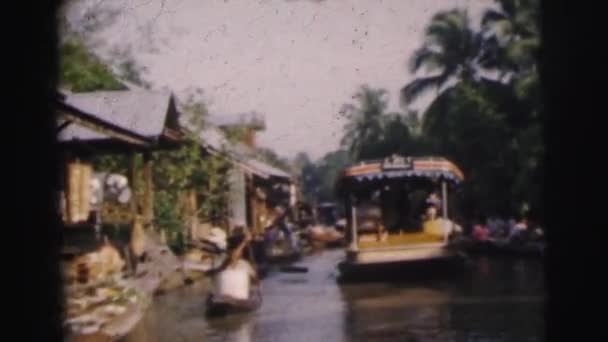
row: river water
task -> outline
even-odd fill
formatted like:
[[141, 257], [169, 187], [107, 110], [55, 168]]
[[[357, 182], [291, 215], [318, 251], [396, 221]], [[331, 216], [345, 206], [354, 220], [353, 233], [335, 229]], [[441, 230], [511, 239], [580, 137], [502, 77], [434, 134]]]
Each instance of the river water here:
[[338, 285], [336, 265], [343, 256], [343, 251], [333, 250], [306, 257], [299, 264], [309, 268], [309, 273], [272, 273], [263, 282], [264, 303], [257, 312], [234, 317], [208, 320], [204, 317], [205, 288], [200, 284], [186, 287], [157, 298], [146, 317], [124, 341], [130, 342], [161, 341], [343, 341], [542, 341], [544, 333], [544, 279], [542, 262], [537, 260], [482, 258], [472, 259], [472, 269], [449, 279]]

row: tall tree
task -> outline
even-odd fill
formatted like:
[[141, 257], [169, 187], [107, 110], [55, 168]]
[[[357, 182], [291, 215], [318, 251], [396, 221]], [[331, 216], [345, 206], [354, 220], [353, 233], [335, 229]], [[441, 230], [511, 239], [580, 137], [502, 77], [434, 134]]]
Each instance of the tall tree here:
[[344, 128], [345, 133], [341, 142], [342, 146], [348, 150], [354, 160], [359, 160], [374, 157], [377, 147], [375, 143], [382, 139], [382, 117], [387, 107], [387, 92], [383, 89], [376, 89], [366, 86], [362, 86], [358, 92], [352, 97], [359, 103], [353, 104], [351, 103], [343, 105], [341, 111], [346, 117], [348, 121]]
[[529, 202], [534, 203], [536, 207], [543, 207], [540, 198], [540, 190], [543, 155], [544, 149], [540, 121], [540, 114], [542, 110], [539, 75], [537, 66], [540, 46], [540, 4], [538, 0], [496, 0], [499, 8], [486, 10], [482, 20], [482, 27], [485, 37], [482, 61], [486, 67], [491, 67], [500, 70], [502, 74], [508, 76], [508, 82], [515, 97], [514, 102], [518, 103], [518, 110], [509, 114], [517, 117], [511, 121], [512, 135], [515, 146], [516, 162], [519, 172], [514, 182], [514, 189], [518, 190], [518, 196]]
[[424, 44], [414, 52], [409, 61], [411, 73], [415, 73], [424, 67], [426, 75], [416, 78], [401, 89], [402, 102], [406, 104], [413, 102], [423, 93], [433, 90], [438, 91], [451, 80], [473, 80], [477, 78], [477, 59], [483, 37], [471, 27], [467, 12], [459, 9], [438, 12], [432, 18], [424, 33]]
[[280, 156], [273, 150], [268, 148], [258, 147], [256, 150], [256, 154], [263, 160], [271, 165], [287, 172], [291, 172], [290, 162], [284, 158]]
[[348, 152], [344, 150], [337, 150], [326, 154], [322, 159], [315, 164], [320, 175], [320, 186], [317, 195], [319, 201], [335, 201], [334, 191], [335, 184], [342, 171], [352, 163]]
[[[428, 90], [444, 88], [423, 115], [422, 136], [418, 141], [428, 143], [425, 147], [453, 159], [463, 167], [468, 176], [464, 191], [469, 206], [488, 211], [511, 211], [522, 202], [538, 202], [540, 193], [538, 183], [541, 168], [542, 144], [538, 119], [540, 104], [538, 94], [539, 87], [536, 69], [536, 56], [538, 49], [538, 1], [528, 0], [498, 0], [498, 9], [488, 9], [483, 18], [481, 31], [477, 32], [471, 27], [465, 11], [455, 10], [440, 12], [433, 17], [425, 32], [425, 41], [410, 59], [411, 72], [416, 72], [424, 66], [431, 76], [417, 78], [402, 89], [402, 101], [406, 105]], [[495, 82], [480, 75], [485, 70], [498, 71], [501, 77]], [[444, 87], [450, 80], [454, 82], [450, 88]]]
[[60, 62], [60, 84], [74, 92], [83, 92], [99, 90], [123, 90], [127, 89], [118, 79], [108, 66], [107, 66], [98, 58], [87, 50], [84, 44], [79, 39], [71, 39], [63, 42], [60, 48], [61, 59]]
[[401, 113], [390, 113], [383, 116], [381, 123], [382, 123], [382, 135], [381, 140], [376, 143], [380, 146], [376, 150], [378, 154], [374, 157], [383, 157], [394, 154], [400, 154], [411, 155], [416, 153], [415, 149], [412, 142], [413, 139], [405, 119]]

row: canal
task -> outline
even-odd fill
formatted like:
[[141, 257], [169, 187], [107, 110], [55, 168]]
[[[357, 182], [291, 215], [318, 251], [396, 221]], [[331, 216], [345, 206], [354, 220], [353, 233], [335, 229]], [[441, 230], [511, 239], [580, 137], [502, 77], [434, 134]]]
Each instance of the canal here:
[[309, 272], [297, 274], [279, 273], [270, 274], [263, 282], [264, 304], [258, 312], [242, 316], [209, 320], [204, 317], [205, 288], [201, 283], [171, 292], [157, 298], [146, 317], [125, 340], [129, 342], [158, 341], [355, 341], [542, 341], [544, 333], [544, 278], [542, 262], [537, 260], [482, 258], [473, 258], [471, 270], [450, 279], [410, 281], [397, 283], [338, 284], [336, 265], [344, 254], [337, 249], [306, 257], [300, 264], [309, 268]]

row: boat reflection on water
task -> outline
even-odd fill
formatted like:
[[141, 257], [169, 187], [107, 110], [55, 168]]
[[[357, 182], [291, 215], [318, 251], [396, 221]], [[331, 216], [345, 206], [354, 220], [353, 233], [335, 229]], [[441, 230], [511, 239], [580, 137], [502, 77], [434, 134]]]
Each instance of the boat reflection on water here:
[[421, 288], [401, 289], [386, 285], [366, 285], [362, 289], [360, 284], [358, 288], [343, 286], [343, 300], [347, 306], [345, 317], [344, 334], [350, 337], [365, 340], [381, 340], [420, 341], [420, 338], [436, 338], [449, 324], [449, 312], [448, 307], [449, 295], [442, 291]]
[[345, 304], [344, 334], [350, 339], [398, 341], [429, 341], [474, 340], [481, 339], [493, 341], [542, 341], [544, 320], [543, 314], [544, 304], [543, 271], [542, 263], [525, 260], [518, 261], [482, 258], [473, 259], [474, 272], [464, 276], [438, 281], [410, 281], [391, 284], [387, 283], [349, 284], [341, 286], [342, 300]]
[[249, 314], [245, 314], [227, 318], [229, 319], [222, 319], [210, 320], [205, 335], [205, 341], [219, 341], [242, 342], [249, 342], [255, 340], [253, 335], [254, 331], [254, 320]]

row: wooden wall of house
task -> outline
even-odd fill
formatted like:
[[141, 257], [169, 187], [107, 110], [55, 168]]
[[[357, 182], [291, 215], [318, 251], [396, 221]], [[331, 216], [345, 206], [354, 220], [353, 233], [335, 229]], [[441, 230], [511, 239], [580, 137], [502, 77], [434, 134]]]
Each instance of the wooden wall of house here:
[[243, 171], [237, 168], [232, 168], [228, 175], [230, 179], [229, 184], [230, 184], [229, 197], [228, 203], [230, 228], [234, 228], [234, 225], [241, 223], [247, 225], [248, 225], [247, 212], [247, 187], [245, 175]]

